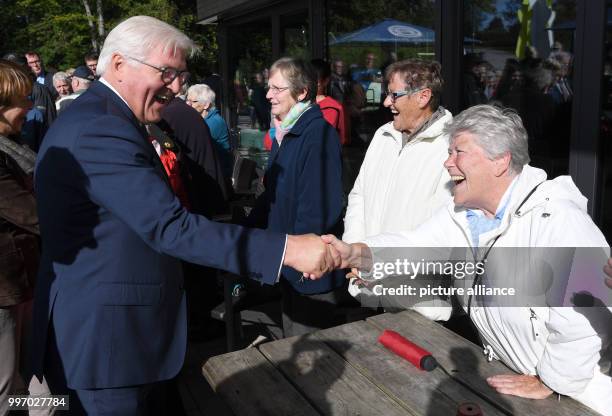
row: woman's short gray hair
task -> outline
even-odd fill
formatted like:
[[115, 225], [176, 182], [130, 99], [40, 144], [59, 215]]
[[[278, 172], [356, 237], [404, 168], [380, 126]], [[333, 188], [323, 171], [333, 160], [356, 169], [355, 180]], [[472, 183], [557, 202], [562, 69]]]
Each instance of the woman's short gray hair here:
[[315, 101], [317, 90], [317, 78], [316, 73], [313, 67], [310, 63], [300, 59], [285, 57], [274, 62], [270, 68], [269, 77], [271, 78], [275, 72], [279, 71], [289, 84], [289, 91], [295, 100], [305, 90], [307, 90], [307, 94], [303, 101]]
[[216, 94], [208, 85], [204, 84], [195, 84], [188, 88], [187, 93], [187, 97], [193, 97], [197, 101], [203, 104], [212, 104], [211, 108], [215, 107], [215, 102]]
[[104, 74], [110, 62], [112, 55], [115, 53], [141, 60], [146, 60], [150, 52], [157, 48], [162, 47], [164, 53], [171, 49], [174, 56], [179, 51], [183, 51], [187, 57], [193, 56], [198, 50], [194, 42], [179, 30], [170, 25], [155, 18], [147, 16], [134, 16], [125, 20], [118, 25], [108, 34], [99, 57], [96, 72], [100, 76]]
[[70, 84], [69, 76], [66, 72], [60, 71], [58, 72], [56, 72], [53, 76], [53, 82], [54, 84], [59, 81], [65, 82], [69, 84]]
[[508, 108], [502, 108], [490, 105], [477, 105], [464, 110], [445, 126], [445, 132], [452, 142], [459, 134], [468, 133], [474, 136], [480, 146], [491, 160], [498, 158], [507, 153], [511, 154], [511, 170], [517, 174], [521, 172], [524, 165], [528, 164], [530, 160], [528, 150], [528, 135], [520, 117], [515, 110]]
[[431, 89], [431, 98], [429, 104], [431, 110], [434, 111], [438, 108], [444, 83], [441, 74], [441, 66], [438, 62], [434, 61], [418, 59], [410, 59], [396, 62], [388, 66], [385, 71], [385, 78], [388, 84], [396, 73], [405, 83], [408, 90], [416, 90], [426, 88]]

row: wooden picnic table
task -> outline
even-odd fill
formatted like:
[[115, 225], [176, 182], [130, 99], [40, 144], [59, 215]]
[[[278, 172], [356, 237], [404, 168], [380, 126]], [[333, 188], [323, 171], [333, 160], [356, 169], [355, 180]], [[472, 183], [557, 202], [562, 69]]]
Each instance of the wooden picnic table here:
[[[532, 400], [498, 394], [486, 382], [486, 377], [512, 372], [499, 361], [488, 362], [481, 348], [435, 322], [430, 321], [412, 310], [398, 313], [388, 313], [303, 336], [283, 339], [213, 357], [206, 361], [202, 369], [205, 377], [214, 390], [229, 406], [236, 415], [366, 415], [387, 416], [400, 415], [455, 416], [460, 403], [477, 403], [485, 416], [498, 415], [580, 416], [597, 415], [594, 411], [567, 397], [552, 396], [544, 400]], [[431, 372], [421, 371], [402, 358], [397, 356], [378, 343], [378, 338], [384, 329], [391, 329], [431, 352], [441, 366]]]

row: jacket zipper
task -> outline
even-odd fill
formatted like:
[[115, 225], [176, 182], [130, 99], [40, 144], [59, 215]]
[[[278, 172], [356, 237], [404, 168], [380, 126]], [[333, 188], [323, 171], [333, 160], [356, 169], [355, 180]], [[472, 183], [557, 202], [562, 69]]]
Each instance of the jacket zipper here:
[[531, 314], [530, 319], [531, 324], [532, 328], [532, 332], [534, 341], [538, 339], [536, 338], [540, 335], [539, 334], [536, 329], [536, 322], [538, 319], [538, 318], [535, 312], [532, 308], [529, 308]]

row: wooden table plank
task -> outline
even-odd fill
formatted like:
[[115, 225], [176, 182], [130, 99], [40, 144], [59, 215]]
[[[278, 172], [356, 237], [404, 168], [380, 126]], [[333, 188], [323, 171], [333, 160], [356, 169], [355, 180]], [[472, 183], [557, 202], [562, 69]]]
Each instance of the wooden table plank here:
[[[364, 320], [317, 332], [313, 335], [324, 342], [341, 355], [355, 368], [381, 389], [394, 398], [413, 413], [421, 415], [455, 415], [459, 404], [466, 402], [477, 403], [485, 415], [490, 416], [508, 414], [503, 412], [472, 392], [471, 390], [451, 379], [439, 369], [429, 372], [421, 371], [404, 359], [396, 355], [388, 350], [377, 341], [382, 331]], [[337, 348], [336, 345], [341, 345], [350, 339], [350, 348]]]
[[439, 363], [458, 381], [469, 387], [476, 392], [511, 413], [521, 415], [536, 414], [540, 416], [573, 416], [577, 415], [586, 416], [599, 414], [572, 399], [564, 397], [558, 402], [556, 394], [544, 400], [532, 400], [499, 394], [486, 383], [486, 378], [498, 374], [506, 374], [514, 372], [498, 361], [487, 362], [481, 349], [453, 332], [413, 311], [404, 311], [396, 314], [384, 314], [368, 318], [367, 321], [382, 330], [387, 329], [395, 330], [411, 341], [430, 351]]
[[[389, 416], [413, 414], [393, 400], [345, 361], [341, 356], [324, 343], [311, 334], [305, 336], [288, 338], [261, 345], [260, 350], [299, 390], [319, 412], [325, 415], [382, 415]], [[335, 350], [349, 349], [352, 341], [348, 339], [334, 343]]]
[[259, 416], [263, 415], [294, 416], [313, 416], [319, 414], [308, 402], [277, 370], [255, 347], [209, 358], [205, 363], [202, 370], [204, 376], [213, 388], [231, 408], [234, 414], [241, 416]]

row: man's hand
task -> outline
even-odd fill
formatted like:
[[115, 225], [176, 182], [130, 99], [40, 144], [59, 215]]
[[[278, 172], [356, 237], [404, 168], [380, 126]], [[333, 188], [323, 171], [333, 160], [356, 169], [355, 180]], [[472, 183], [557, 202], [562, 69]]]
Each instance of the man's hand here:
[[606, 285], [611, 289], [612, 289], [612, 257], [608, 259], [607, 264], [604, 266], [603, 270], [607, 276], [605, 280]]
[[551, 390], [542, 383], [537, 376], [525, 375], [497, 375], [492, 377], [487, 378], [487, 383], [497, 391], [502, 394], [514, 395], [520, 397], [535, 399], [544, 399], [554, 392]]
[[340, 267], [341, 259], [337, 251], [330, 245], [323, 242], [320, 237], [314, 234], [308, 234], [304, 235], [288, 235], [287, 244], [283, 265], [289, 266], [303, 273], [305, 277], [312, 279], [317, 279], [321, 277], [326, 273]]

